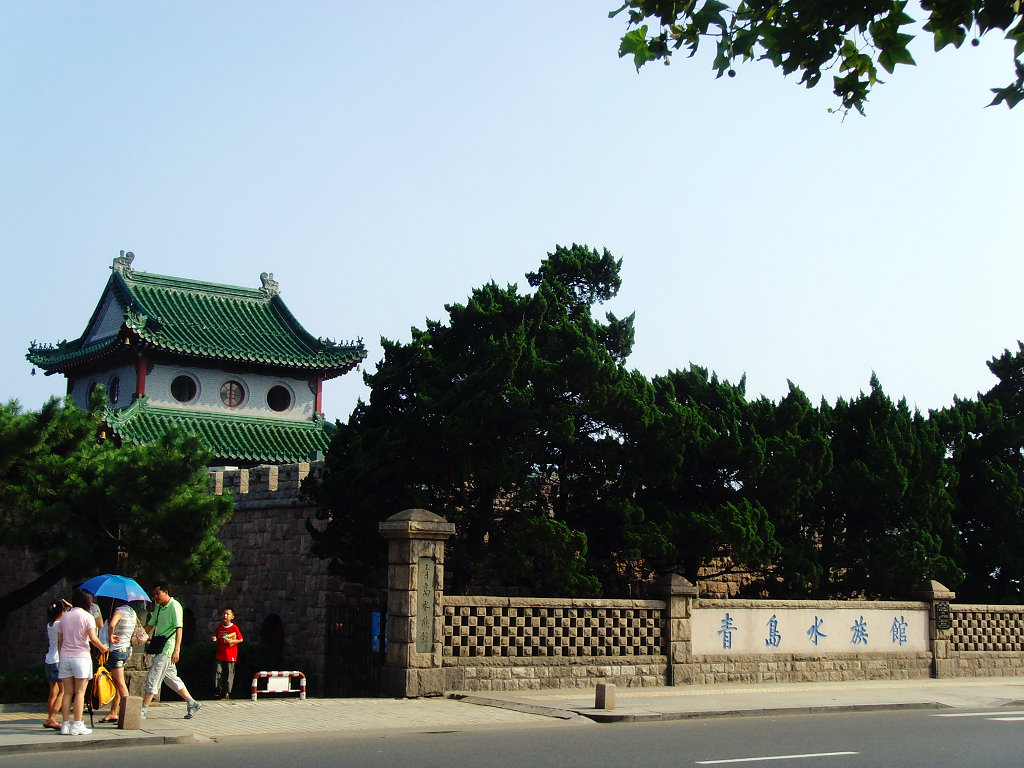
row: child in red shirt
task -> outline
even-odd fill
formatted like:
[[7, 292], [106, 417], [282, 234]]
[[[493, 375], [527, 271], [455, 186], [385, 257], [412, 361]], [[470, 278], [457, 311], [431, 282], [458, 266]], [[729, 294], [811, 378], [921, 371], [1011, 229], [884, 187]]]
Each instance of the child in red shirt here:
[[215, 694], [216, 698], [228, 699], [233, 686], [235, 664], [238, 653], [237, 645], [243, 642], [243, 637], [240, 629], [233, 623], [234, 613], [232, 609], [225, 608], [222, 615], [222, 623], [218, 625], [210, 640], [217, 643], [215, 667]]

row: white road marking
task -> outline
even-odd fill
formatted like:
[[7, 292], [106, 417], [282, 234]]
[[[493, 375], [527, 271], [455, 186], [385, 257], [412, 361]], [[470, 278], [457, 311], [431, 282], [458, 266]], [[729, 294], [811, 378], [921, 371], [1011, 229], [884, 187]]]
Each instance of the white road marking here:
[[1024, 716], [1016, 716], [1006, 717], [1000, 716], [998, 717], [993, 717], [989, 718], [990, 720], [1001, 721], [1024, 721]]
[[1024, 715], [1024, 710], [1018, 710], [998, 711], [988, 710], [990, 711], [978, 712], [956, 713], [938, 713], [930, 715], [936, 717], [1000, 717], [1014, 715]]
[[696, 761], [696, 764], [703, 765], [710, 765], [768, 761], [827, 757], [838, 756], [847, 756], [860, 754], [858, 752], [848, 751], [839, 751], [841, 752], [813, 753], [769, 756], [739, 758]]

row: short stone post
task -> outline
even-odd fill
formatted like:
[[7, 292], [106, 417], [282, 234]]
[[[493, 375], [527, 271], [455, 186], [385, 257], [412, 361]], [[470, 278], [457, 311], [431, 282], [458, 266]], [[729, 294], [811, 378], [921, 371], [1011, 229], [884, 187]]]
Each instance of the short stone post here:
[[134, 695], [130, 695], [122, 699], [119, 713], [119, 717], [117, 726], [119, 729], [134, 730], [139, 730], [141, 727], [141, 712], [142, 698]]
[[454, 525], [425, 509], [408, 509], [389, 518], [378, 526], [381, 535], [389, 540], [388, 569], [388, 619], [386, 663], [383, 676], [384, 694], [403, 697], [439, 696], [444, 693], [444, 671], [442, 667], [442, 614], [444, 543], [455, 531]]
[[913, 595], [930, 603], [929, 618], [929, 635], [933, 660], [932, 665], [932, 677], [939, 678], [955, 676], [952, 666], [954, 662], [949, 657], [949, 639], [952, 633], [951, 624], [951, 611], [949, 602], [955, 598], [955, 593], [935, 580], [927, 580]]
[[697, 596], [697, 587], [680, 574], [669, 573], [662, 576], [662, 584], [665, 590], [668, 604], [668, 655], [669, 671], [667, 683], [671, 685], [690, 684], [693, 680], [691, 619], [693, 606]]
[[608, 710], [614, 710], [616, 707], [616, 688], [615, 684], [601, 683], [596, 684], [595, 699], [595, 709]]

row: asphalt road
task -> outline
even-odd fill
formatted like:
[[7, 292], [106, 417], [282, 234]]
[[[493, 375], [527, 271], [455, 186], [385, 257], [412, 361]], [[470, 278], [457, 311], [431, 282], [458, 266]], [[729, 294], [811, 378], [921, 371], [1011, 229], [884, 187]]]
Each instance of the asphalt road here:
[[207, 744], [87, 750], [75, 753], [0, 756], [0, 765], [15, 764], [20, 768], [51, 767], [55, 761], [81, 768], [109, 768], [110, 764], [190, 768], [218, 763], [253, 768], [321, 766], [380, 768], [452, 768], [456, 766], [493, 766], [497, 768], [594, 768], [598, 766], [637, 766], [643, 768], [678, 768], [682, 766], [757, 766], [813, 768], [909, 767], [932, 768], [1021, 768], [1024, 764], [1024, 710], [928, 710], [747, 717], [605, 725], [583, 722], [554, 725], [418, 733], [231, 738]]

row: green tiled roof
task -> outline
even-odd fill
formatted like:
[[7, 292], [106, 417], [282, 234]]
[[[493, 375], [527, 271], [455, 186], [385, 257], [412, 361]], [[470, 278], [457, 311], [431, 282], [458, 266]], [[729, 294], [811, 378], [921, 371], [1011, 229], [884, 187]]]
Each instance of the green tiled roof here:
[[255, 417], [190, 411], [151, 405], [144, 396], [128, 407], [120, 410], [109, 409], [104, 415], [105, 422], [121, 440], [140, 445], [155, 442], [173, 426], [198, 437], [212, 452], [216, 463], [238, 464], [285, 463], [308, 461], [326, 453], [335, 426], [320, 419], [308, 421], [289, 421]]
[[87, 327], [86, 335], [96, 322], [110, 292], [126, 310], [123, 324], [117, 335], [89, 344], [86, 337], [52, 346], [31, 346], [27, 359], [48, 372], [61, 373], [143, 350], [193, 359], [315, 372], [329, 378], [345, 373], [366, 358], [366, 350], [361, 340], [339, 343], [310, 335], [288, 310], [271, 275], [262, 274], [264, 288], [251, 289], [132, 271], [129, 258], [117, 260], [103, 295]]

